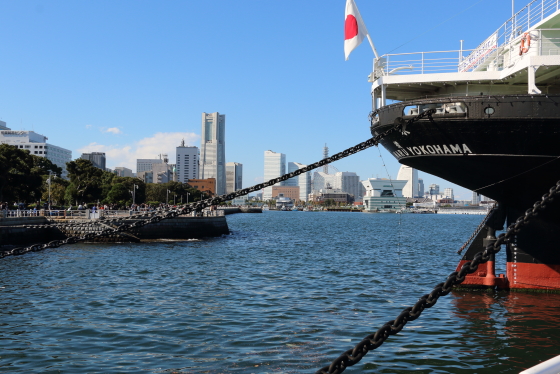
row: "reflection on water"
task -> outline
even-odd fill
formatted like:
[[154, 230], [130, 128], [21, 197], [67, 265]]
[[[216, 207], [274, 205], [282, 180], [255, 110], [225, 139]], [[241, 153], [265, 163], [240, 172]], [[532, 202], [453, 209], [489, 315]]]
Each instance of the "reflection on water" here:
[[[0, 372], [137, 373], [230, 373], [289, 373], [314, 372], [395, 317], [454, 270], [460, 257], [455, 252], [483, 218], [479, 216], [402, 215], [311, 212], [269, 212], [262, 214], [240, 214], [227, 217], [233, 234], [226, 237], [197, 241], [111, 245], [74, 245], [0, 260]], [[393, 373], [515, 373], [560, 353], [560, 295], [453, 292], [406, 326], [402, 332], [368, 355], [350, 372]]]

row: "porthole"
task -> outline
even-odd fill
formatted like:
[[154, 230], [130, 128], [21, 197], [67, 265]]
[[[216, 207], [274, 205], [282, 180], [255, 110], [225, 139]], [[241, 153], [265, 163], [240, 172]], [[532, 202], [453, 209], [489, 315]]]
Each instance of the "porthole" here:
[[490, 115], [494, 114], [495, 110], [493, 107], [487, 107], [484, 109], [484, 113], [488, 115]]

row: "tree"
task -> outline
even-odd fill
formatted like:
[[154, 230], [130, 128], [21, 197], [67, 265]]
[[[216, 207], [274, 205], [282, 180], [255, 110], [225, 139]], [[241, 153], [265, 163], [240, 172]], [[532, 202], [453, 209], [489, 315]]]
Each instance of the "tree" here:
[[41, 196], [43, 180], [40, 175], [48, 174], [45, 167], [62, 171], [47, 159], [37, 160], [39, 157], [32, 156], [27, 150], [20, 149], [15, 146], [4, 144], [0, 144], [0, 201], [21, 201], [19, 202], [31, 201]]
[[77, 159], [74, 161], [68, 162], [67, 165], [68, 175], [76, 191], [76, 198], [81, 200], [81, 202], [89, 202], [98, 200], [101, 198], [102, 188], [102, 175], [107, 172], [93, 166], [90, 160]]
[[111, 189], [107, 195], [106, 201], [110, 203], [116, 203], [126, 205], [128, 201], [132, 201], [129, 191], [125, 185], [121, 183], [113, 184]]

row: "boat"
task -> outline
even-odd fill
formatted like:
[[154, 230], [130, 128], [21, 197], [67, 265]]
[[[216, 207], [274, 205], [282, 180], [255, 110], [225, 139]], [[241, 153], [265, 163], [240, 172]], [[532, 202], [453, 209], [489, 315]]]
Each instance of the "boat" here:
[[[487, 218], [485, 227], [478, 233], [458, 265], [457, 270], [495, 238], [495, 232], [513, 223], [538, 201], [560, 178], [560, 54], [560, 15], [559, 2], [554, 0], [533, 0], [504, 23], [475, 49], [397, 54], [388, 54], [375, 58], [370, 77], [373, 108], [370, 118], [372, 135], [382, 134], [396, 125], [401, 127], [379, 141], [400, 163], [439, 177], [493, 199], [498, 205]], [[517, 234], [515, 242], [506, 245], [506, 275], [495, 276], [493, 257], [465, 280], [461, 286], [521, 289], [560, 290], [560, 254], [555, 234], [560, 231], [560, 202], [558, 198]]]

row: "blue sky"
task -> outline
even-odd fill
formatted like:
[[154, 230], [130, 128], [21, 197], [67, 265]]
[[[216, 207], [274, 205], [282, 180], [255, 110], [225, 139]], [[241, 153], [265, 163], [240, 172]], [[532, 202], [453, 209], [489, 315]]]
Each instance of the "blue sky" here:
[[[72, 150], [75, 159], [84, 151], [104, 151], [108, 154], [107, 167], [125, 166], [135, 170], [135, 158], [154, 158], [161, 153], [168, 153], [172, 159], [182, 138], [190, 145], [199, 145], [201, 113], [217, 111], [226, 115], [226, 160], [244, 164], [244, 188], [262, 180], [265, 150], [286, 153], [287, 160], [307, 164], [320, 160], [325, 142], [333, 154], [370, 138], [368, 116], [371, 109], [370, 84], [366, 81], [372, 65], [373, 54], [366, 40], [345, 62], [343, 50], [344, 0], [296, 0], [114, 1], [0, 0], [0, 119], [13, 129], [33, 130], [48, 137], [50, 143]], [[379, 54], [459, 49], [459, 40], [464, 39], [464, 48], [474, 48], [511, 16], [511, 0], [428, 1], [396, 0], [355, 0]], [[396, 177], [399, 165], [387, 151], [373, 148], [333, 164], [339, 171], [354, 171], [363, 179], [374, 176], [387, 177], [382, 158], [392, 177]], [[420, 171], [425, 184], [438, 183], [441, 188], [452, 187], [460, 198], [470, 199], [470, 192]], [[527, 4], [517, 0], [516, 11]]]

